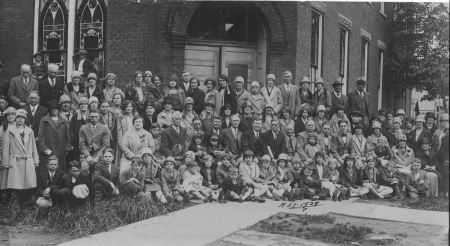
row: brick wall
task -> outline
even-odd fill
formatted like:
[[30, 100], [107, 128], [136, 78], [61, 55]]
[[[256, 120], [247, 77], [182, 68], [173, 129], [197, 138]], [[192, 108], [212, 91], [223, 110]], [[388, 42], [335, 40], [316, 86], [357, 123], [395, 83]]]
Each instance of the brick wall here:
[[0, 61], [2, 62], [3, 72], [0, 76], [0, 81], [8, 82], [11, 78], [20, 74], [20, 65], [25, 63], [30, 64], [32, 63], [33, 48], [34, 20], [34, 1], [0, 0]]

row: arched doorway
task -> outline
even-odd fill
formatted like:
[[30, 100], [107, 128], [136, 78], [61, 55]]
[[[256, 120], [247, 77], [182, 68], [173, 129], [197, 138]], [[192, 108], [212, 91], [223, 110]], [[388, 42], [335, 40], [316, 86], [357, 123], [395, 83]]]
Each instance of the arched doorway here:
[[221, 74], [225, 74], [232, 80], [238, 75], [243, 76], [246, 81], [250, 81], [254, 80], [263, 81], [265, 76], [266, 70], [267, 38], [263, 17], [261, 12], [254, 4], [250, 3], [228, 2], [219, 4], [206, 2], [200, 5], [190, 19], [187, 30], [185, 50], [185, 69], [189, 70], [202, 81], [209, 77], [216, 78]]

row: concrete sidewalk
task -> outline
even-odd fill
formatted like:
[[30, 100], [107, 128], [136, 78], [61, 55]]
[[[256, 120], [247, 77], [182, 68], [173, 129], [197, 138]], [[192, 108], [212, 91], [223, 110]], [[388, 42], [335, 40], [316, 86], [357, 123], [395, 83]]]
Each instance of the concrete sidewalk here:
[[334, 213], [373, 219], [389, 220], [413, 223], [418, 223], [443, 226], [448, 227], [448, 212], [423, 211], [362, 203], [353, 203], [349, 201], [338, 202], [326, 201], [320, 201], [317, 206], [308, 208], [304, 211], [300, 208], [289, 208], [288, 205], [299, 207], [302, 201], [296, 203], [268, 201], [264, 203], [230, 203], [223, 204], [213, 203], [201, 204], [168, 214], [114, 229], [109, 232], [101, 233], [62, 244], [67, 246], [90, 245], [132, 245], [136, 243], [148, 245], [204, 245], [237, 231], [243, 229], [279, 212], [283, 212], [299, 214], [315, 214]]

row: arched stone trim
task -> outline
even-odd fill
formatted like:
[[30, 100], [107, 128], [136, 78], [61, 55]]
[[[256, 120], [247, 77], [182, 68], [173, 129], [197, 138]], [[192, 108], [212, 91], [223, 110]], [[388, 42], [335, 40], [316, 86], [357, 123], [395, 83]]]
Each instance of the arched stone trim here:
[[[258, 7], [261, 12], [262, 17], [261, 20], [265, 28], [267, 38], [271, 52], [281, 52], [287, 47], [287, 38], [286, 27], [280, 11], [274, 2], [266, 2], [262, 1], [260, 2], [253, 2], [251, 3]], [[191, 18], [197, 9], [203, 2], [189, 2], [180, 2], [169, 10], [166, 29], [167, 37], [172, 47], [184, 47], [188, 25]]]

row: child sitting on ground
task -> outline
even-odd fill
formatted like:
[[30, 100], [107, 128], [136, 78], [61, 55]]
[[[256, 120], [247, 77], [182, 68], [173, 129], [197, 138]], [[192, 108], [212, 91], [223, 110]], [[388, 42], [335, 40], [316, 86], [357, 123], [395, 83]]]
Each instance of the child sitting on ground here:
[[337, 168], [339, 164], [337, 160], [333, 158], [328, 160], [328, 167], [325, 167], [322, 181], [325, 182], [327, 181], [332, 183], [335, 187], [335, 191], [333, 193], [332, 200], [334, 201], [338, 200], [341, 201], [344, 199], [348, 200], [350, 197], [350, 192], [343, 186], [339, 184], [340, 179], [339, 172]]
[[202, 186], [210, 188], [212, 193], [211, 193], [213, 198], [217, 200], [216, 198], [218, 198], [220, 193], [219, 186], [217, 180], [217, 169], [215, 163], [214, 165], [214, 160], [212, 156], [208, 155], [207, 154], [204, 158], [204, 163], [201, 168], [200, 171], [201, 176], [202, 175], [203, 179]]
[[[185, 191], [196, 198], [201, 199], [204, 203], [209, 202], [213, 200], [212, 191], [211, 189], [202, 185], [203, 179], [202, 175], [198, 172], [199, 167], [196, 161], [189, 161], [187, 164], [187, 170], [183, 176], [183, 187]], [[217, 201], [217, 196], [216, 199]]]
[[218, 164], [216, 178], [217, 176], [217, 183], [220, 189], [220, 187], [222, 187], [224, 180], [229, 176], [232, 165], [230, 159], [230, 157], [225, 157], [221, 158], [221, 163], [219, 160]]
[[247, 186], [246, 183], [239, 174], [238, 168], [234, 167], [231, 167], [230, 172], [230, 176], [226, 177], [222, 185], [222, 190], [224, 194], [224, 196], [226, 200], [242, 202], [248, 199], [252, 193], [253, 189]]
[[180, 166], [178, 167], [178, 171], [182, 177], [182, 181], [183, 181], [183, 177], [186, 171], [187, 167], [187, 163], [195, 160], [195, 153], [191, 151], [186, 151], [186, 153], [184, 155], [184, 160]]
[[61, 182], [58, 186], [58, 188], [54, 190], [54, 195], [67, 206], [68, 205], [82, 205], [86, 203], [88, 199], [90, 192], [89, 187], [91, 187], [91, 181], [88, 173], [81, 171], [81, 162], [74, 160], [69, 163], [69, 173], [63, 175]]
[[322, 188], [322, 183], [317, 174], [313, 174], [313, 167], [309, 164], [303, 171], [304, 175], [300, 177], [300, 182], [299, 187], [303, 190], [302, 194], [303, 193], [305, 198], [310, 198], [312, 201], [320, 199], [321, 200], [325, 200], [330, 191], [326, 188]]
[[158, 163], [154, 161], [154, 158], [152, 150], [148, 148], [141, 149], [142, 160], [142, 164], [141, 171], [144, 176], [144, 192], [146, 193], [148, 192], [160, 202], [164, 204], [168, 203], [161, 189], [161, 174], [162, 168]]
[[[63, 172], [59, 168], [57, 156], [53, 155], [48, 158], [47, 171], [40, 174], [37, 180], [38, 192], [39, 195], [38, 202], [41, 198], [52, 202], [53, 205], [58, 205], [62, 202], [58, 198], [54, 196], [54, 192], [57, 187], [57, 185], [61, 183], [63, 175]], [[38, 204], [39, 206], [39, 201]]]
[[284, 191], [283, 196], [285, 192], [290, 192], [292, 188], [291, 187], [289, 183], [289, 176], [288, 174], [290, 169], [288, 164], [288, 160], [289, 158], [287, 154], [283, 153], [281, 153], [278, 158], [277, 162], [276, 173], [276, 177], [275, 182], [276, 180], [275, 187], [277, 189], [283, 189]]
[[276, 201], [280, 200], [282, 195], [283, 195], [284, 190], [275, 188], [276, 180], [277, 177], [276, 168], [272, 163], [272, 161], [269, 155], [263, 155], [260, 161], [260, 176], [259, 176], [268, 187], [268, 192], [266, 192], [266, 196]]
[[427, 173], [425, 170], [421, 170], [421, 163], [420, 159], [414, 157], [411, 161], [411, 173], [407, 175], [406, 182], [406, 187], [407, 195], [411, 198], [415, 199], [419, 197], [426, 197], [428, 189], [429, 189], [429, 183], [430, 183], [427, 177]]
[[369, 189], [370, 193], [376, 196], [381, 199], [382, 199], [387, 195], [391, 194], [393, 192], [392, 188], [385, 186], [383, 186], [379, 184], [380, 180], [378, 169], [375, 167], [376, 161], [375, 157], [369, 155], [366, 159], [367, 163], [363, 170], [361, 171], [362, 173], [361, 177], [362, 179], [363, 186]]
[[103, 152], [102, 160], [99, 164], [95, 165], [94, 179], [95, 201], [100, 201], [105, 199], [109, 199], [115, 196], [119, 195], [119, 169], [113, 164], [114, 156], [114, 152], [111, 148], [106, 148]]
[[403, 199], [404, 197], [402, 191], [403, 185], [401, 179], [402, 178], [398, 175], [396, 165], [393, 161], [389, 161], [386, 168], [382, 168], [380, 171], [380, 183], [385, 186], [391, 187], [393, 190], [396, 199]]
[[176, 160], [170, 156], [164, 159], [162, 163], [163, 169], [161, 173], [161, 185], [164, 195], [168, 201], [177, 200], [175, 201], [182, 202], [184, 199], [184, 202], [189, 202], [189, 195], [185, 191], [181, 185], [181, 176], [178, 171], [174, 169], [175, 164]]
[[292, 166], [289, 170], [287, 174], [288, 179], [287, 184], [289, 184], [292, 190], [288, 193], [285, 192], [283, 195], [283, 200], [291, 200], [289, 201], [297, 200], [301, 200], [304, 198], [304, 194], [301, 189], [300, 184], [301, 176], [303, 175], [302, 172], [303, 167], [301, 159], [297, 156], [294, 156], [292, 160]]
[[130, 167], [126, 170], [125, 170], [123, 174], [120, 178], [121, 178], [119, 187], [120, 193], [131, 196], [133, 196], [143, 191], [144, 185], [144, 175], [141, 171], [141, 162], [138, 158], [134, 158], [132, 162]]
[[328, 171], [328, 167], [324, 166], [325, 162], [324, 155], [322, 151], [319, 151], [315, 153], [313, 165], [312, 163], [311, 168], [313, 168], [313, 175], [317, 175], [318, 179], [322, 181], [321, 186], [322, 184], [322, 188], [326, 188], [330, 191], [329, 195], [333, 198], [333, 196], [337, 198], [339, 192], [336, 188], [334, 184], [328, 180], [327, 180], [323, 177], [325, 176], [327, 171]]
[[265, 200], [260, 197], [269, 192], [267, 185], [263, 183], [263, 180], [259, 176], [259, 167], [253, 159], [254, 155], [252, 150], [246, 150], [243, 155], [244, 161], [240, 164], [239, 168], [239, 172], [245, 182], [253, 188], [253, 200], [257, 202], [265, 202]]

